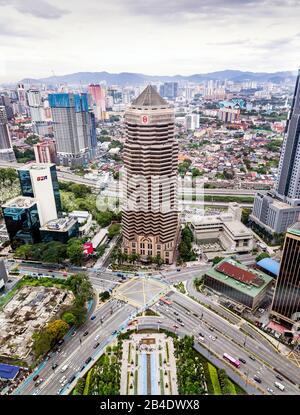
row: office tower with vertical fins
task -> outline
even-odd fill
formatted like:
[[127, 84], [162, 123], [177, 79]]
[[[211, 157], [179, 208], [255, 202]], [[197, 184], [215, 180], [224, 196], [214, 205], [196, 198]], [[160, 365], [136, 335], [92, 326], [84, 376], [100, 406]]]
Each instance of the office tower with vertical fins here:
[[291, 109], [288, 116], [279, 164], [278, 177], [276, 183], [275, 189], [265, 194], [258, 192], [255, 198], [252, 215], [250, 215], [250, 219], [254, 225], [264, 229], [268, 234], [277, 233], [285, 233], [288, 227], [299, 220], [300, 208], [300, 69], [299, 69], [295, 87]]
[[177, 178], [178, 156], [178, 145], [174, 137], [174, 111], [171, 107], [156, 91], [150, 84], [132, 103], [125, 113], [125, 120], [126, 140], [124, 148], [123, 206], [122, 211], [123, 252], [127, 254], [138, 254], [142, 260], [146, 261], [151, 257], [160, 257], [166, 264], [174, 261], [179, 228], [177, 204]]
[[297, 222], [287, 230], [280, 267], [279, 275], [276, 282], [276, 286], [271, 309], [271, 315], [278, 321], [291, 328], [294, 326], [296, 331], [300, 329], [300, 222]]

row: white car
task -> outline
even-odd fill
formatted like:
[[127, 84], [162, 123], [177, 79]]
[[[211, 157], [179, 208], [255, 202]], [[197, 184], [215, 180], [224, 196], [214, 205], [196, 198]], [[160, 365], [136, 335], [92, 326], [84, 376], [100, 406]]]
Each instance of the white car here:
[[62, 384], [66, 379], [66, 376], [64, 376], [58, 381]]
[[96, 335], [95, 340], [96, 341], [99, 339], [100, 335], [98, 335], [100, 334]]
[[270, 394], [274, 394], [274, 390], [268, 387], [267, 390]]

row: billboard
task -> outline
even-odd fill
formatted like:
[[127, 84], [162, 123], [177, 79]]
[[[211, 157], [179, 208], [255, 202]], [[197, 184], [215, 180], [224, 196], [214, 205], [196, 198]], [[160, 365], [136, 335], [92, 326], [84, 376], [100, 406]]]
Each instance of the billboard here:
[[87, 255], [93, 254], [94, 250], [93, 245], [90, 241], [89, 243], [85, 243], [83, 246], [84, 253]]

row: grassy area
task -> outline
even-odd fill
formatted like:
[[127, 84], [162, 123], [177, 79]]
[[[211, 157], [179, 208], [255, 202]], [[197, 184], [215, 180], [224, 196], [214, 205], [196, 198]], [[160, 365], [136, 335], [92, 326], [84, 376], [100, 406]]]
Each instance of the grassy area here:
[[228, 386], [230, 391], [230, 395], [236, 395], [237, 393], [235, 385], [231, 380], [228, 380]]
[[84, 388], [83, 395], [89, 395], [90, 382], [93, 369], [92, 367], [88, 372], [88, 373], [86, 377], [85, 387]]
[[132, 362], [131, 361], [131, 343], [129, 343], [128, 348], [128, 363]]
[[164, 374], [163, 369], [160, 369], [160, 383], [161, 395], [164, 395]]
[[134, 377], [134, 394], [137, 395], [138, 391], [138, 370], [135, 370]]
[[222, 393], [218, 377], [217, 369], [212, 364], [208, 362], [207, 365], [208, 365], [208, 369], [214, 392], [214, 395], [222, 395]]
[[182, 282], [178, 282], [180, 283], [174, 284], [174, 287], [179, 290], [179, 292], [185, 294], [186, 292], [184, 285], [184, 283]]

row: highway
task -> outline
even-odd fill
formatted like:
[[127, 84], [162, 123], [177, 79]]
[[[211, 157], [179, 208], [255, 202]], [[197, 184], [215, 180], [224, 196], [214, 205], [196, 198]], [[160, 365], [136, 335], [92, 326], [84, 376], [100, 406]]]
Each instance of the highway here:
[[[226, 365], [222, 358], [224, 351], [236, 358], [242, 358], [246, 360], [246, 364], [241, 364], [239, 383], [245, 386], [249, 385], [261, 393], [266, 393], [268, 387], [272, 389], [275, 394], [300, 394], [299, 383], [299, 369], [283, 355], [278, 352], [270, 341], [269, 337], [241, 318], [220, 305], [211, 298], [197, 291], [193, 284], [193, 279], [197, 276], [201, 276], [210, 266], [206, 264], [200, 264], [193, 267], [160, 272], [154, 276], [170, 286], [169, 298], [173, 303], [168, 306], [161, 306], [159, 302], [150, 307], [160, 313], [163, 324], [170, 330], [174, 330], [174, 323], [178, 326], [177, 333], [193, 335], [197, 341], [196, 346], [205, 349], [212, 359], [218, 358]], [[51, 358], [41, 364], [38, 370], [39, 377], [46, 379], [36, 388], [32, 379], [36, 372], [31, 375], [18, 389], [15, 393], [20, 394], [44, 394], [51, 395], [56, 394], [61, 387], [60, 380], [64, 375], [67, 381], [74, 374], [82, 376], [94, 360], [80, 372], [86, 359], [96, 353], [98, 358], [107, 344], [111, 341], [112, 331], [126, 329], [128, 320], [140, 311], [135, 307], [112, 298], [109, 302], [105, 303], [94, 311], [95, 320], [89, 320], [79, 329], [75, 336], [69, 336], [61, 348], [61, 353], [51, 353]], [[115, 272], [95, 270], [90, 268], [82, 271], [87, 273], [95, 289], [111, 289], [121, 283]], [[275, 374], [274, 367], [287, 378], [280, 382], [287, 388], [282, 393], [274, 386]], [[180, 281], [186, 281], [186, 288], [188, 292], [197, 302], [188, 296], [174, 291], [171, 286]], [[76, 381], [67, 389], [67, 384], [60, 394], [67, 394], [74, 385]], [[100, 346], [94, 350], [95, 338], [98, 333]], [[256, 375], [262, 379], [262, 383], [258, 385], [252, 378]], [[70, 365], [64, 374], [59, 371], [64, 364]], [[20, 264], [22, 271], [32, 270], [39, 271], [36, 267], [29, 267], [25, 270]], [[199, 332], [203, 334], [204, 339], [198, 342]], [[181, 318], [184, 324], [183, 328], [176, 319]], [[57, 363], [58, 367], [53, 372], [52, 363]], [[83, 334], [87, 329], [89, 333], [85, 338]], [[41, 273], [45, 273], [45, 268], [40, 268]], [[249, 355], [254, 356], [255, 360], [250, 360]], [[101, 325], [101, 318], [105, 319]]]
[[[111, 336], [113, 331], [118, 329], [126, 320], [130, 314], [137, 310], [133, 306], [125, 304], [117, 300], [112, 299], [100, 307], [92, 314], [97, 317], [93, 320], [88, 319], [86, 323], [78, 329], [77, 333], [73, 336], [69, 334], [63, 345], [60, 348], [61, 352], [52, 352], [50, 359], [43, 362], [13, 394], [31, 395], [29, 394], [53, 395], [58, 394], [58, 390], [62, 388], [60, 381], [64, 375], [67, 380], [75, 374], [79, 377], [83, 375], [86, 369], [81, 370], [85, 365], [85, 360], [89, 357], [101, 353], [101, 349], [106, 346], [107, 341]], [[36, 388], [35, 383], [32, 379], [37, 373], [44, 381]], [[97, 349], [94, 349], [96, 335], [100, 336], [96, 341], [100, 343]], [[66, 371], [62, 373], [61, 368], [68, 364]], [[53, 364], [59, 365], [55, 370], [51, 369]], [[88, 336], [82, 335], [88, 330]], [[94, 363], [95, 359], [93, 359], [90, 365]], [[65, 392], [61, 389], [60, 393]], [[103, 318], [103, 323], [100, 322]]]
[[[276, 372], [272, 369], [276, 367], [298, 385], [299, 381], [299, 371], [294, 364], [281, 355], [269, 343], [261, 343], [259, 336], [255, 337], [245, 336], [239, 326], [230, 323], [226, 320], [187, 297], [179, 293], [172, 293], [168, 298], [173, 302], [170, 306], [158, 304], [154, 306], [160, 314], [171, 320], [174, 328], [174, 324], [178, 326], [180, 330], [189, 335], [194, 335], [197, 340], [200, 332], [205, 338], [199, 342], [206, 345], [211, 352], [221, 358], [225, 352], [238, 359], [241, 358], [245, 360], [247, 364], [242, 364], [241, 370], [244, 378], [255, 384], [253, 376], [258, 376], [262, 379], [262, 383], [258, 386], [267, 394], [267, 388], [276, 389], [275, 393], [300, 395], [300, 389], [296, 386], [286, 380], [282, 382], [285, 386], [285, 391], [281, 392], [274, 385]], [[178, 317], [183, 321], [185, 327], [181, 327]], [[250, 360], [249, 355], [253, 356], [257, 360]]]
[[[254, 196], [257, 192], [257, 190], [249, 189], [238, 189], [219, 188], [215, 189], [204, 189], [204, 194], [208, 195], [235, 196]], [[99, 189], [99, 184], [97, 184], [97, 180], [87, 179], [83, 177], [77, 175], [71, 172], [57, 170], [57, 175], [59, 180], [82, 184], [98, 189]], [[21, 167], [26, 166], [26, 164], [14, 162], [10, 162], [0, 161], [0, 167], [5, 168], [11, 167], [16, 169]], [[246, 207], [249, 205], [251, 208], [252, 204], [246, 203], [242, 205]], [[187, 189], [185, 194], [194, 194], [192, 191], [192, 193]], [[217, 205], [214, 203], [213, 205], [220, 206], [223, 204]], [[212, 205], [211, 202], [205, 204]], [[60, 169], [60, 167], [57, 168]]]

